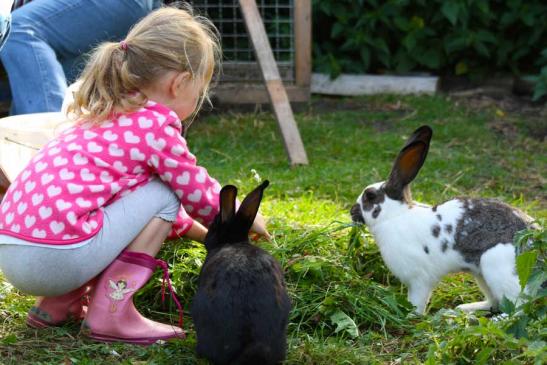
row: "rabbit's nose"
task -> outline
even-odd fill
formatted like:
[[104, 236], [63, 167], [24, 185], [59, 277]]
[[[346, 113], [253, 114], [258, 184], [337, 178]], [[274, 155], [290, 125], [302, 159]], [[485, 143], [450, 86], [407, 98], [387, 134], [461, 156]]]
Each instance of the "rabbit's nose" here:
[[353, 222], [360, 223], [365, 223], [364, 217], [362, 216], [361, 211], [359, 204], [354, 204], [351, 209], [350, 212], [352, 219]]

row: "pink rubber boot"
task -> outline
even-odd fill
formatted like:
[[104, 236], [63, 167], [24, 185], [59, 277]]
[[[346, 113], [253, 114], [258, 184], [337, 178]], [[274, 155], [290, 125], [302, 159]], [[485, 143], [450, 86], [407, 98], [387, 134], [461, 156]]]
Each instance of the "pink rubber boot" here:
[[[164, 282], [166, 278], [172, 295], [180, 311], [180, 305], [173, 293], [167, 274], [167, 266], [163, 261], [154, 259], [150, 254], [124, 251], [116, 259], [100, 276], [92, 296], [82, 328], [83, 333], [93, 339], [105, 342], [122, 342], [145, 345], [150, 345], [159, 340], [167, 340], [173, 338], [185, 338], [184, 331], [178, 327], [156, 322], [143, 317], [136, 309], [133, 302], [133, 295], [148, 282], [156, 267], [160, 265], [164, 270]], [[182, 327], [182, 318], [179, 323]]]
[[28, 326], [35, 328], [44, 328], [52, 326], [59, 326], [70, 320], [79, 321], [83, 319], [85, 315], [87, 300], [86, 296], [93, 286], [95, 279], [92, 280], [80, 287], [64, 295], [53, 297], [43, 297], [39, 298], [33, 307], [29, 310], [26, 322]]

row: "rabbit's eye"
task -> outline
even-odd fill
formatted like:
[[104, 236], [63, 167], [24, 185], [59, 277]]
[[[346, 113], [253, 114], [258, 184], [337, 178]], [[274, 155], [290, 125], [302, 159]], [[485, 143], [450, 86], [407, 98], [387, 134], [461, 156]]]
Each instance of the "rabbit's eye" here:
[[369, 189], [365, 191], [365, 196], [368, 201], [373, 201], [376, 197], [377, 196], [376, 191], [372, 190], [373, 189]]

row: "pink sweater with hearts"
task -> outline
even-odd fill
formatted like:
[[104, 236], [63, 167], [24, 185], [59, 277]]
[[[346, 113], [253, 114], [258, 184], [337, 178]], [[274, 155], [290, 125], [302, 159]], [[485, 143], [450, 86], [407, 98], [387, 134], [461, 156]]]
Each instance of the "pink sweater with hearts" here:
[[182, 206], [170, 236], [182, 235], [187, 232], [195, 219], [207, 225], [218, 212], [220, 184], [209, 176], [205, 168], [196, 165], [196, 158], [189, 152], [185, 139], [181, 136], [182, 126], [175, 113], [163, 105], [149, 101], [146, 106], [136, 112], [120, 115], [98, 126], [87, 123], [81, 123], [66, 130], [40, 150], [10, 186], [0, 206], [0, 233], [36, 243], [52, 245], [70, 245], [89, 239], [101, 229], [103, 218], [102, 208], [108, 205], [157, 176], [172, 188], [181, 201]]

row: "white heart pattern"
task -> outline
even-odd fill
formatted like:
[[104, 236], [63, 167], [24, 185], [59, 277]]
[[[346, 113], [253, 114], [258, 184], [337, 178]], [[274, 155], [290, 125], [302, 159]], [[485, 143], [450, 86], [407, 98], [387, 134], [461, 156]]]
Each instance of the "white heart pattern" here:
[[75, 213], [72, 211], [70, 211], [66, 216], [67, 220], [70, 224], [74, 226], [77, 222], [77, 218]]
[[89, 185], [89, 187], [90, 191], [94, 193], [103, 191], [105, 189], [104, 185]]
[[131, 148], [130, 151], [130, 156], [131, 160], [138, 161], [144, 161], [145, 159], [145, 154], [140, 152], [139, 149], [135, 148]]
[[31, 199], [32, 201], [33, 206], [35, 206], [39, 204], [43, 201], [44, 195], [39, 193], [34, 193], [36, 194], [33, 194]]
[[11, 213], [8, 213], [5, 218], [5, 221], [7, 225], [11, 224], [13, 222], [15, 215], [12, 211]]
[[211, 207], [210, 205], [206, 207], [199, 210], [198, 209], [198, 214], [202, 216], [207, 216], [211, 213], [212, 209], [212, 205]]
[[87, 182], [94, 181], [95, 179], [95, 174], [91, 173], [88, 168], [85, 168], [80, 171], [80, 176], [82, 180]]
[[109, 183], [113, 181], [113, 177], [106, 171], [102, 171], [100, 175], [100, 180], [104, 183]]
[[20, 200], [22, 196], [22, 192], [18, 190], [16, 190], [13, 195], [13, 202], [16, 203]]
[[75, 178], [75, 174], [74, 173], [69, 171], [67, 168], [63, 168], [60, 172], [59, 175], [62, 181], [63, 180], [71, 180]]
[[156, 139], [153, 133], [147, 133], [145, 136], [146, 141], [148, 146], [156, 150], [161, 151], [165, 148], [166, 144], [165, 140], [161, 138]]
[[48, 152], [48, 155], [51, 156], [52, 156], [59, 153], [62, 150], [58, 147], [53, 147], [55, 148], [51, 148]]
[[87, 150], [92, 153], [98, 153], [102, 151], [103, 149], [104, 148], [100, 146], [95, 142], [89, 142], [87, 146]]
[[60, 199], [56, 201], [56, 205], [60, 212], [61, 211], [68, 209], [72, 207], [72, 203], [62, 200], [64, 199]]
[[140, 128], [142, 129], [146, 129], [152, 127], [153, 123], [153, 120], [147, 118], [143, 116], [144, 117], [139, 117], [138, 122]]
[[40, 172], [44, 170], [44, 169], [49, 165], [45, 162], [40, 161], [35, 164], [35, 172], [39, 173]]
[[50, 185], [47, 189], [47, 195], [51, 198], [60, 194], [61, 194], [61, 190], [62, 191], [60, 187], [54, 185]]
[[25, 191], [26, 193], [30, 193], [36, 186], [36, 183], [33, 181], [27, 181], [29, 182], [25, 183]]
[[82, 192], [84, 188], [83, 186], [78, 184], [68, 183], [67, 186], [68, 189], [70, 194], [77, 194]]
[[32, 173], [28, 170], [24, 170], [21, 176], [21, 178], [23, 182], [26, 181], [31, 174]]
[[39, 214], [42, 219], [46, 219], [52, 215], [52, 208], [47, 207], [43, 206], [39, 208]]
[[130, 126], [134, 123], [133, 122], [132, 119], [128, 118], [124, 116], [121, 116], [118, 120], [119, 125], [123, 127]]
[[184, 173], [180, 175], [176, 178], [176, 182], [181, 185], [188, 185], [190, 179], [190, 175], [188, 171], [185, 171]]
[[109, 130], [103, 133], [103, 138], [110, 142], [112, 142], [118, 139], [118, 135]]
[[195, 175], [195, 181], [201, 184], [205, 182], [206, 178], [206, 173], [205, 169], [201, 168], [200, 169], [199, 173]]
[[176, 168], [178, 166], [178, 162], [175, 160], [171, 158], [166, 158], [164, 161], [165, 166], [169, 168]]
[[63, 222], [59, 222], [54, 220], [55, 221], [50, 222], [49, 226], [51, 230], [54, 234], [58, 234], [64, 230], [65, 226]]
[[125, 131], [127, 132], [124, 132], [124, 141], [130, 144], [137, 144], [140, 142], [140, 138], [136, 135], [134, 134], [130, 131]]
[[25, 217], [25, 227], [28, 228], [32, 227], [35, 223], [36, 221], [36, 217], [31, 215]]
[[92, 206], [92, 202], [84, 199], [85, 198], [79, 197], [76, 200], [76, 204], [81, 207], [84, 208], [88, 208]]
[[171, 153], [175, 155], [180, 156], [184, 153], [185, 148], [181, 145], [179, 145], [177, 144], [171, 148]]
[[28, 206], [28, 204], [24, 202], [21, 202], [17, 207], [17, 211], [20, 215], [24, 213], [26, 210]]
[[89, 140], [94, 138], [98, 136], [98, 134], [90, 131], [89, 130], [85, 130], [83, 134], [84, 139]]
[[44, 173], [41, 178], [41, 181], [42, 185], [46, 185], [53, 181], [54, 179], [54, 175], [46, 173]]
[[45, 230], [41, 230], [36, 228], [36, 229], [33, 230], [31, 235], [36, 238], [45, 238], [46, 236], [46, 232]]
[[67, 150], [70, 151], [82, 150], [82, 146], [78, 144], [73, 142], [74, 143], [70, 143], [67, 147]]
[[115, 161], [113, 165], [114, 169], [122, 173], [126, 173], [128, 169], [124, 164], [119, 161]]
[[124, 154], [124, 152], [122, 148], [119, 148], [117, 144], [113, 143], [109, 145], [109, 155], [113, 156], [114, 157], [122, 157]]
[[73, 158], [73, 161], [75, 165], [85, 165], [89, 163], [89, 161], [86, 157], [79, 153], [76, 153]]
[[196, 203], [200, 201], [202, 196], [202, 191], [198, 189], [194, 189], [196, 190], [192, 193], [188, 195], [188, 200]]
[[66, 165], [68, 163], [68, 159], [64, 158], [61, 156], [57, 156], [53, 161], [53, 165], [56, 167]]

